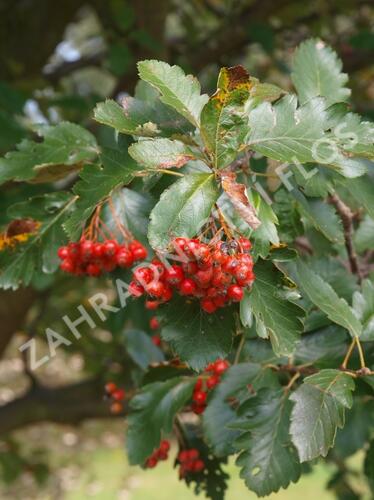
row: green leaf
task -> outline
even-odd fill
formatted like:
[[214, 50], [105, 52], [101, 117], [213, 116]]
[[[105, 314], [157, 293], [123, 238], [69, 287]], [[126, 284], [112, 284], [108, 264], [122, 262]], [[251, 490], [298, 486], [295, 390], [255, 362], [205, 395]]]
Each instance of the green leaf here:
[[222, 68], [219, 75], [217, 85], [217, 90], [204, 107], [201, 114], [201, 134], [206, 146], [212, 157], [214, 168], [219, 169], [224, 168], [236, 158], [238, 151], [243, 144], [248, 131], [247, 118], [244, 112], [244, 105], [249, 97], [251, 88], [253, 84], [250, 79], [248, 72], [241, 66], [236, 66], [229, 68]]
[[291, 191], [292, 196], [297, 200], [300, 213], [309, 220], [314, 227], [333, 243], [344, 244], [344, 237], [341, 222], [333, 207], [322, 200], [308, 200], [299, 190], [295, 189]]
[[128, 428], [126, 441], [130, 464], [134, 465], [136, 464], [143, 465], [146, 460], [159, 445], [162, 434], [169, 434], [172, 430], [173, 422], [176, 414], [191, 398], [195, 381], [194, 378], [186, 379], [179, 376], [164, 382], [158, 382], [146, 385], [142, 388], [141, 392], [133, 397], [130, 404], [130, 411], [128, 419]]
[[365, 215], [358, 228], [354, 236], [354, 242], [356, 250], [360, 253], [370, 249], [374, 248], [374, 221], [370, 216]]
[[130, 330], [125, 332], [125, 339], [126, 349], [128, 353], [133, 360], [142, 370], [146, 370], [151, 363], [156, 363], [164, 361], [164, 356], [162, 351], [158, 347], [154, 345], [149, 335], [141, 331], [135, 330]]
[[166, 169], [174, 167], [177, 168], [181, 167], [191, 160], [196, 159], [193, 150], [180, 141], [163, 138], [161, 139], [147, 140], [140, 141], [131, 145], [128, 150], [130, 155], [138, 164], [142, 165], [148, 169]]
[[304, 383], [289, 397], [295, 404], [291, 416], [291, 425], [290, 430], [293, 442], [297, 448], [301, 462], [309, 461], [320, 456], [326, 456], [329, 450], [334, 444], [337, 428], [343, 428], [345, 420], [345, 408], [351, 408], [353, 403], [352, 392], [355, 387], [352, 377], [341, 371], [330, 369], [325, 369], [314, 375], [305, 378]]
[[120, 133], [144, 137], [170, 136], [176, 133], [186, 133], [193, 129], [185, 119], [163, 104], [157, 99], [152, 102], [145, 102], [141, 100], [130, 97], [125, 97], [122, 101], [122, 106], [112, 100], [107, 100], [98, 104], [94, 110], [94, 117], [96, 121], [103, 124], [114, 128]]
[[161, 94], [160, 100], [165, 104], [173, 108], [195, 126], [198, 127], [200, 122], [200, 114], [203, 107], [208, 100], [208, 96], [204, 95], [200, 95], [200, 85], [197, 79], [190, 75], [186, 75], [180, 67], [176, 66], [171, 66], [165, 62], [154, 60], [146, 60], [138, 63], [139, 76], [143, 80], [147, 82], [158, 90]]
[[28, 212], [37, 218], [41, 225], [35, 234], [31, 236], [26, 242], [18, 244], [17, 249], [3, 250], [0, 254], [0, 288], [16, 290], [21, 283], [26, 287], [37, 273], [52, 273], [57, 269], [59, 262], [57, 255], [57, 248], [65, 243], [66, 238], [61, 226], [70, 209], [74, 199], [67, 193], [59, 192], [36, 197], [26, 202], [15, 205], [10, 210], [13, 216], [17, 217]]
[[178, 236], [192, 237], [196, 235], [208, 218], [211, 212], [212, 208], [218, 197], [219, 193], [218, 187], [215, 179], [212, 174], [190, 174], [185, 176], [175, 183], [162, 194], [159, 201], [151, 213], [148, 236], [151, 246], [156, 249], [165, 249], [168, 245], [171, 239]]
[[340, 326], [331, 324], [330, 326], [303, 335], [300, 342], [297, 347], [295, 355], [295, 360], [301, 364], [309, 364], [321, 367], [339, 366], [347, 350], [347, 332]]
[[161, 337], [167, 342], [169, 342], [172, 348], [182, 360], [186, 362], [192, 369], [199, 371], [218, 358], [225, 358], [231, 350], [234, 327], [234, 318], [232, 308], [228, 308], [222, 309], [213, 314], [208, 314], [203, 311], [197, 301], [186, 302], [186, 298], [179, 298], [160, 308], [161, 322]]
[[345, 105], [337, 104], [328, 109], [330, 125], [332, 129], [332, 133], [343, 149], [349, 153], [373, 160], [374, 158], [374, 124], [371, 122], [363, 121], [360, 115], [353, 113], [348, 113]]
[[282, 389], [262, 389], [256, 397], [248, 399], [239, 407], [237, 420], [229, 427], [244, 431], [242, 435], [236, 439], [235, 444], [240, 453], [236, 463], [241, 468], [240, 477], [244, 479], [247, 486], [259, 496], [266, 496], [273, 492], [277, 492], [281, 488], [286, 488], [291, 482], [295, 482], [300, 478], [301, 470], [296, 451], [292, 445], [289, 433], [291, 406], [287, 396]]
[[91, 215], [96, 206], [104, 199], [117, 187], [121, 185], [128, 184], [139, 171], [139, 167], [129, 155], [126, 150], [118, 150], [105, 148], [100, 156], [102, 166], [92, 165], [85, 167], [80, 174], [81, 180], [76, 183], [73, 190], [78, 197], [74, 213], [64, 225], [66, 231], [70, 238], [74, 239], [78, 238], [86, 221]]
[[[122, 225], [124, 225], [136, 239], [146, 245], [148, 245], [147, 235], [149, 219], [149, 215], [154, 205], [154, 201], [150, 195], [146, 193], [142, 193], [126, 188], [115, 190], [111, 197], [113, 206], [116, 214]], [[109, 207], [104, 207], [104, 215], [107, 225], [114, 234], [118, 234], [120, 240], [121, 235]]]
[[261, 365], [250, 363], [242, 363], [230, 367], [224, 375], [220, 383], [214, 391], [212, 396], [209, 400], [208, 405], [203, 415], [203, 420], [204, 434], [215, 455], [220, 456], [224, 456], [235, 452], [233, 445], [234, 439], [240, 435], [238, 431], [228, 428], [227, 425], [236, 420], [236, 411], [230, 403], [234, 398], [241, 402], [248, 398], [248, 396], [263, 387], [268, 386], [275, 382], [275, 378], [270, 370], [261, 368]]
[[331, 321], [340, 325], [349, 330], [351, 336], [360, 336], [362, 332], [362, 326], [357, 319], [348, 303], [344, 299], [339, 297], [331, 286], [305, 264], [301, 260], [297, 264], [297, 280], [301, 289], [317, 307], [327, 314]]
[[356, 291], [353, 295], [353, 302], [352, 307], [356, 316], [362, 325], [362, 333], [359, 340], [366, 341], [374, 341], [374, 286], [373, 282], [367, 279], [362, 282], [362, 292]]
[[67, 122], [63, 122], [55, 126], [41, 126], [38, 130], [39, 135], [43, 138], [43, 142], [36, 142], [29, 140], [23, 140], [18, 146], [17, 150], [7, 153], [0, 161], [0, 184], [10, 180], [21, 181], [50, 182], [66, 176], [71, 172], [81, 168], [84, 162], [90, 162], [98, 155], [98, 149], [95, 138], [91, 133], [78, 125]]
[[253, 109], [249, 114], [250, 132], [246, 140], [249, 147], [267, 157], [286, 163], [311, 163], [316, 162], [332, 167], [345, 177], [357, 177], [366, 173], [366, 167], [361, 161], [350, 158], [342, 153], [335, 138], [323, 132], [329, 127], [324, 102], [322, 98], [315, 98], [298, 108], [296, 96], [288, 95], [273, 105], [266, 102]]
[[370, 217], [374, 220], [374, 181], [372, 177], [367, 175], [356, 179], [341, 179], [340, 182], [347, 189], [350, 194], [357, 202], [360, 206], [364, 207]]
[[253, 322], [253, 318], [252, 311], [250, 305], [250, 294], [249, 290], [245, 289], [243, 298], [240, 302], [240, 318], [242, 325], [249, 328], [251, 327]]
[[374, 493], [374, 478], [373, 474], [374, 466], [374, 440], [372, 440], [368, 449], [366, 453], [364, 465], [364, 471], [369, 483], [372, 492]]
[[300, 307], [282, 296], [282, 290], [286, 282], [284, 275], [270, 262], [264, 261], [259, 261], [254, 268], [256, 278], [252, 288], [250, 302], [253, 313], [257, 321], [263, 323], [266, 329], [266, 333], [270, 338], [274, 352], [279, 356], [283, 355], [290, 356], [294, 351], [303, 330], [303, 326], [302, 319], [305, 314], [304, 310]]
[[292, 80], [297, 90], [300, 101], [302, 104], [315, 97], [324, 97], [328, 105], [338, 102], [345, 101], [350, 97], [350, 90], [345, 85], [348, 80], [347, 74], [342, 73], [342, 63], [335, 52], [320, 40], [310, 39], [301, 44], [295, 53], [293, 64]]

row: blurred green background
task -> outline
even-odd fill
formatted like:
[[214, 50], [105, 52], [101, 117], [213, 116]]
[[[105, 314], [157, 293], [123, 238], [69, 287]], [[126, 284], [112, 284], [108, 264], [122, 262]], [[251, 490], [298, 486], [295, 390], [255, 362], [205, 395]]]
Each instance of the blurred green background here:
[[[92, 130], [96, 127], [91, 118], [94, 104], [107, 97], [116, 98], [133, 93], [137, 80], [136, 61], [146, 58], [162, 59], [179, 65], [198, 76], [206, 93], [213, 89], [219, 66], [243, 63], [253, 76], [290, 89], [289, 66], [294, 48], [303, 40], [312, 36], [321, 37], [340, 54], [345, 72], [349, 73], [353, 108], [364, 116], [373, 118], [374, 74], [374, 9], [371, 0], [318, 0], [311, 2], [284, 0], [89, 0], [0, 0], [0, 154], [4, 153], [29, 134], [34, 123], [57, 123], [64, 119], [80, 123]], [[40, 338], [46, 326], [55, 326], [57, 310], [67, 315], [93, 291], [92, 281], [72, 291], [70, 282], [55, 276], [34, 287], [13, 292], [0, 292], [0, 489], [0, 499], [113, 499], [146, 500], [191, 499], [195, 496], [177, 478], [171, 459], [154, 470], [145, 472], [128, 466], [124, 451], [124, 424], [121, 418], [112, 418], [98, 391], [81, 393], [86, 409], [82, 417], [78, 410], [80, 403], [73, 399], [57, 410], [46, 402], [41, 410], [30, 389], [32, 385], [25, 363], [17, 348], [30, 333]], [[102, 381], [109, 367], [120, 378], [127, 368], [108, 331], [99, 328], [95, 334], [66, 349], [37, 374], [39, 383], [70, 389], [72, 384], [84, 379], [92, 382], [92, 387], [102, 387]], [[336, 498], [324, 488], [338, 465], [316, 465], [310, 474], [286, 491], [270, 497], [282, 500]], [[24, 192], [10, 185], [0, 188], [0, 227], [9, 222], [2, 206], [24, 197]], [[231, 462], [232, 479], [227, 499], [255, 498], [244, 486]], [[362, 456], [352, 456], [350, 480], [365, 499], [370, 497], [354, 472], [360, 468]], [[11, 401], [17, 396], [23, 397], [21, 408], [12, 414]], [[38, 186], [32, 186], [27, 195], [38, 193]], [[63, 421], [62, 427], [50, 422]], [[40, 339], [40, 349], [46, 347]]]

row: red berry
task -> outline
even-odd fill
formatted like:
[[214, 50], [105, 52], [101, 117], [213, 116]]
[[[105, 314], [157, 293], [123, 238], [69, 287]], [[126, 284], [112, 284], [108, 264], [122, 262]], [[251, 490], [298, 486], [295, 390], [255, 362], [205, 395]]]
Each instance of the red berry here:
[[105, 385], [105, 389], [106, 393], [110, 394], [114, 392], [117, 388], [116, 384], [113, 382], [109, 382]]
[[157, 456], [158, 460], [166, 460], [168, 457], [168, 453], [164, 451], [160, 450], [157, 451]]
[[205, 466], [204, 462], [200, 459], [198, 460], [196, 460], [193, 464], [192, 470], [195, 472], [201, 472], [205, 467]]
[[148, 285], [147, 284], [146, 289], [147, 293], [155, 297], [160, 298], [161, 298], [165, 290], [165, 287], [162, 281], [153, 281]]
[[137, 241], [134, 241], [130, 243], [129, 248], [132, 253], [134, 260], [142, 260], [146, 258], [148, 253], [146, 249], [141, 243]]
[[112, 396], [114, 400], [118, 401], [122, 401], [125, 397], [125, 391], [122, 389], [117, 389], [110, 395]]
[[94, 242], [90, 240], [83, 240], [80, 245], [80, 253], [83, 259], [87, 260], [91, 258], [93, 256]]
[[80, 246], [78, 243], [71, 242], [68, 246], [68, 254], [69, 258], [74, 259], [78, 257], [80, 252]]
[[189, 460], [189, 450], [181, 450], [178, 455], [178, 459], [181, 463], [186, 462]]
[[189, 460], [193, 461], [198, 459], [199, 457], [199, 451], [197, 449], [193, 448], [189, 450], [187, 450], [188, 457], [188, 461]]
[[153, 335], [151, 339], [154, 345], [156, 346], [160, 346], [161, 344], [161, 337], [158, 335]]
[[192, 406], [192, 411], [196, 414], [201, 414], [205, 411], [206, 407], [206, 405], [201, 405], [194, 403]]
[[217, 360], [214, 364], [214, 371], [216, 375], [220, 375], [224, 373], [229, 367], [229, 363], [225, 360]]
[[103, 247], [103, 255], [107, 257], [112, 257], [115, 255], [119, 248], [118, 243], [114, 240], [108, 240], [104, 242]]
[[60, 269], [65, 272], [69, 273], [73, 273], [75, 267], [73, 262], [69, 259], [65, 259], [61, 262], [60, 267]]
[[192, 279], [188, 278], [187, 278], [182, 281], [180, 286], [180, 290], [183, 295], [193, 295], [197, 289], [197, 285], [196, 284]]
[[131, 282], [128, 289], [129, 293], [135, 297], [139, 297], [143, 295], [144, 291], [144, 288], [139, 284], [134, 281], [132, 282]]
[[104, 248], [103, 243], [97, 242], [99, 243], [95, 243], [92, 250], [93, 256], [99, 258], [103, 256], [103, 254]]
[[241, 301], [244, 295], [243, 288], [237, 285], [232, 285], [228, 287], [227, 293], [229, 298], [236, 302]]
[[158, 461], [157, 458], [152, 456], [153, 457], [148, 458], [146, 462], [146, 467], [150, 468], [154, 468], [157, 464]]
[[212, 300], [208, 298], [205, 298], [201, 300], [201, 306], [203, 310], [209, 314], [213, 313], [216, 311], [217, 307]]
[[171, 284], [175, 285], [180, 283], [184, 278], [184, 274], [183, 270], [180, 266], [174, 265], [173, 265], [166, 269], [165, 274], [165, 280], [170, 284]]
[[87, 267], [86, 272], [89, 276], [99, 276], [101, 273], [101, 269], [98, 265], [94, 263], [90, 263]]
[[249, 252], [252, 246], [250, 241], [247, 239], [243, 237], [242, 237], [240, 238], [239, 238], [238, 242], [243, 252]]
[[203, 380], [202, 378], [198, 378], [195, 384], [194, 388], [194, 392], [200, 391], [202, 388], [203, 384]]
[[63, 246], [59, 248], [57, 253], [58, 257], [62, 260], [66, 259], [69, 255], [69, 251], [68, 247], [64, 246]]
[[160, 303], [159, 301], [153, 300], [147, 300], [145, 303], [145, 308], [149, 310], [155, 310], [159, 307]]
[[111, 404], [110, 409], [111, 413], [116, 414], [118, 414], [122, 412], [123, 408], [122, 404], [118, 402], [115, 402]]
[[193, 395], [193, 401], [199, 404], [199, 405], [204, 404], [207, 398], [207, 393], [203, 391], [195, 391]]
[[149, 267], [142, 267], [135, 269], [135, 270], [133, 274], [134, 275], [134, 279], [138, 282], [144, 287], [150, 283], [153, 279], [153, 272], [151, 268]]
[[123, 268], [130, 267], [132, 264], [134, 259], [133, 258], [133, 254], [125, 247], [121, 247], [118, 251], [116, 255], [116, 262], [118, 266]]
[[220, 382], [220, 378], [216, 375], [212, 375], [207, 379], [206, 384], [208, 389], [212, 389]]
[[162, 442], [161, 440], [160, 446], [160, 450], [165, 451], [163, 452], [168, 452], [170, 449], [170, 444], [168, 440], [163, 440]]
[[156, 317], [152, 317], [150, 320], [150, 328], [154, 330], [157, 330], [160, 326], [158, 319]]
[[172, 296], [173, 296], [173, 292], [171, 288], [170, 287], [166, 285], [164, 288], [164, 291], [161, 298], [162, 300], [162, 301], [166, 302], [170, 300], [171, 300]]

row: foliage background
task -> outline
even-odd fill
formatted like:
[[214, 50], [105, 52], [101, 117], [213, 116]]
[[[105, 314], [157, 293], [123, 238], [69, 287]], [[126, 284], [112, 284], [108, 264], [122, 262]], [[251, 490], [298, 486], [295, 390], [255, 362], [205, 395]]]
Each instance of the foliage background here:
[[[214, 89], [219, 66], [243, 64], [255, 77], [290, 89], [290, 59], [294, 47], [309, 36], [320, 36], [336, 49], [343, 61], [344, 72], [349, 73], [353, 108], [363, 116], [373, 119], [374, 71], [373, 62], [374, 36], [371, 29], [374, 23], [374, 13], [370, 1], [353, 0], [303, 3], [288, 0], [234, 1], [207, 0], [181, 1], [112, 0], [107, 2], [71, 0], [52, 2], [45, 0], [22, 0], [18, 2], [0, 0], [0, 152], [4, 153], [25, 137], [31, 137], [34, 123], [57, 123], [65, 119], [82, 124], [94, 133], [105, 137], [107, 130], [92, 121], [92, 107], [105, 98], [133, 93], [137, 81], [136, 60], [155, 58], [181, 65], [186, 71], [197, 75], [208, 93]], [[128, 469], [120, 451], [122, 426], [111, 419], [86, 424], [73, 431], [67, 427], [62, 430], [38, 422], [43, 419], [74, 425], [87, 418], [97, 419], [110, 416], [100, 397], [102, 379], [109, 367], [122, 373], [127, 365], [115, 353], [116, 345], [105, 327], [69, 348], [37, 375], [51, 390], [51, 402], [43, 405], [42, 410], [23, 359], [16, 348], [29, 335], [40, 336], [44, 329], [57, 321], [56, 310], [68, 314], [92, 292], [93, 282], [72, 290], [69, 282], [60, 275], [49, 280], [36, 282], [26, 289], [0, 292], [0, 400], [5, 406], [0, 409], [0, 433], [3, 437], [0, 458], [3, 481], [0, 487], [5, 498], [81, 498], [149, 498], [144, 481], [158, 485], [175, 473], [160, 472], [161, 482], [155, 472], [146, 477]], [[5, 226], [10, 219], [3, 208], [16, 201], [38, 193], [38, 184], [24, 188], [10, 182], [0, 188], [0, 225]], [[118, 463], [123, 465], [124, 482], [108, 493], [108, 475], [112, 474], [115, 482], [121, 474]], [[314, 488], [329, 477], [324, 469], [318, 469], [312, 483]], [[8, 402], [24, 391], [29, 391], [19, 407], [6, 406]], [[77, 486], [74, 474], [77, 469], [85, 471], [82, 485]], [[53, 400], [54, 387], [60, 384], [62, 392]], [[282, 498], [292, 498], [291, 489], [287, 491]], [[193, 497], [183, 490], [181, 498]], [[61, 394], [67, 395], [67, 400], [61, 404]], [[358, 455], [352, 467], [363, 459]]]

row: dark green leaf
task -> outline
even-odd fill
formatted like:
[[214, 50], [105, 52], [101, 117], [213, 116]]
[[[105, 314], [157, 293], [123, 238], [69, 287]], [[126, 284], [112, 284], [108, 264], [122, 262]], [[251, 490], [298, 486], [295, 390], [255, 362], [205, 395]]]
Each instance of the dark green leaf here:
[[126, 442], [129, 456], [130, 463], [134, 465], [136, 464], [143, 465], [146, 460], [158, 446], [160, 442], [162, 434], [169, 434], [172, 430], [173, 423], [175, 415], [188, 401], [191, 397], [195, 381], [194, 379], [184, 379], [180, 377], [162, 382], [158, 382], [144, 386], [139, 394], [133, 397], [130, 404], [130, 413], [128, 419], [128, 429]]
[[185, 298], [180, 298], [164, 306], [160, 311], [162, 319], [161, 328], [162, 326], [161, 335], [164, 340], [170, 343], [171, 347], [180, 357], [184, 361], [195, 370], [201, 370], [218, 358], [224, 358], [229, 354], [232, 344], [232, 340], [234, 328], [234, 318], [232, 308], [219, 309], [215, 314], [207, 314], [201, 309], [200, 304], [196, 301], [187, 302]]
[[345, 408], [351, 408], [353, 403], [352, 392], [355, 387], [353, 378], [347, 374], [338, 370], [326, 369], [305, 379], [303, 384], [289, 398], [295, 403], [291, 417], [291, 426], [290, 430], [293, 442], [297, 448], [301, 462], [311, 460], [320, 456], [326, 456], [329, 450], [334, 444], [337, 428], [343, 428], [345, 420]]
[[362, 333], [359, 340], [366, 341], [374, 341], [374, 283], [368, 279], [363, 281], [362, 286], [362, 292], [356, 291], [353, 296], [353, 302], [352, 307], [355, 314], [361, 323], [362, 325]]
[[239, 407], [237, 420], [229, 426], [244, 431], [242, 435], [234, 441], [236, 448], [241, 451], [236, 463], [241, 469], [240, 476], [244, 479], [247, 486], [259, 496], [265, 496], [277, 491], [281, 488], [286, 488], [291, 482], [295, 482], [299, 479], [301, 470], [296, 451], [291, 442], [289, 432], [291, 405], [287, 396], [282, 389], [262, 389], [257, 396], [246, 401]]
[[141, 331], [133, 330], [125, 332], [125, 342], [127, 351], [136, 364], [145, 371], [151, 363], [156, 363], [164, 361], [164, 356], [161, 350], [153, 344], [152, 340], [149, 335]]

